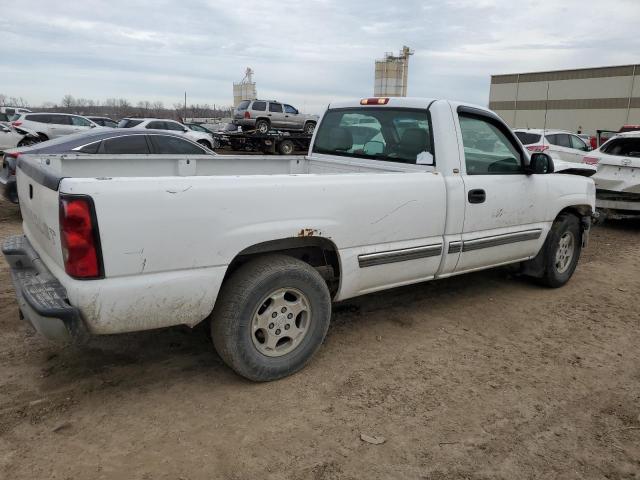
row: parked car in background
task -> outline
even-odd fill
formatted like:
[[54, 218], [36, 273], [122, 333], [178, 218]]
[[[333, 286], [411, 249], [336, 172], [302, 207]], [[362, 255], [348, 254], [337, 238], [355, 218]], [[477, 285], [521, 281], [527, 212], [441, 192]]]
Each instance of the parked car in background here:
[[111, 128], [117, 128], [118, 124], [119, 123], [107, 117], [91, 116], [87, 117], [87, 118], [96, 124], [100, 126]]
[[65, 136], [36, 145], [23, 148], [13, 149], [4, 153], [0, 178], [0, 185], [6, 198], [15, 203], [18, 201], [15, 175], [17, 160], [22, 154], [76, 154], [109, 155], [131, 154], [172, 156], [199, 155], [216, 156], [214, 152], [191, 140], [173, 132], [149, 130], [143, 132], [113, 129], [97, 129], [89, 132]]
[[561, 160], [567, 162], [581, 163], [585, 153], [591, 150], [585, 141], [576, 134], [564, 130], [536, 129], [515, 129], [514, 133], [529, 152], [543, 152], [548, 154], [555, 160]]
[[122, 118], [118, 124], [118, 128], [125, 128], [139, 130], [143, 129], [162, 130], [173, 132], [175, 134], [182, 135], [194, 141], [207, 148], [212, 150], [214, 145], [212, 134], [189, 129], [183, 124], [169, 119], [149, 118]]
[[75, 133], [87, 131], [92, 128], [99, 126], [84, 116], [62, 113], [21, 113], [14, 116], [12, 122], [12, 126], [21, 127], [36, 132], [40, 137], [42, 141], [48, 140]]
[[597, 166], [597, 172], [593, 177], [596, 188], [596, 207], [601, 209], [605, 217], [640, 216], [640, 131], [632, 131], [619, 133], [595, 150], [591, 152], [583, 158], [584, 163]]
[[233, 123], [242, 127], [243, 130], [254, 129], [260, 133], [263, 134], [272, 129], [303, 131], [308, 134], [312, 134], [318, 121], [318, 116], [314, 115], [302, 114], [293, 106], [275, 101], [257, 100], [245, 100], [240, 102], [234, 111], [233, 119]]
[[10, 121], [16, 114], [25, 113], [31, 113], [31, 110], [23, 107], [22, 107], [1, 106], [3, 107], [0, 107], [0, 114], [3, 114], [7, 116]]

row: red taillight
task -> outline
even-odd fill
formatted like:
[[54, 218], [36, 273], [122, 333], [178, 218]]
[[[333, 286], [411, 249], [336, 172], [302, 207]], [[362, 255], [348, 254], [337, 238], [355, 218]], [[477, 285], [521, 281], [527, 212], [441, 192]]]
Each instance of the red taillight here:
[[21, 121], [14, 121], [13, 123], [12, 121], [12, 125], [16, 127], [23, 125]]
[[371, 98], [363, 99], [360, 102], [361, 105], [385, 105], [389, 102], [389, 98], [384, 98], [375, 97]]
[[93, 204], [90, 197], [78, 196], [76, 197], [62, 197], [60, 201], [60, 233], [63, 256], [66, 273], [73, 277], [86, 279], [91, 278], [97, 278], [101, 276], [100, 249], [98, 242], [97, 226], [94, 219]]
[[526, 149], [532, 152], [543, 152], [549, 149], [549, 146], [547, 145], [529, 145], [525, 147], [528, 148]]
[[245, 111], [244, 116], [245, 119], [250, 119], [251, 117], [250, 113], [249, 111]]
[[599, 158], [595, 157], [594, 157], [587, 156], [583, 157], [583, 163], [591, 165], [597, 165], [599, 162]]

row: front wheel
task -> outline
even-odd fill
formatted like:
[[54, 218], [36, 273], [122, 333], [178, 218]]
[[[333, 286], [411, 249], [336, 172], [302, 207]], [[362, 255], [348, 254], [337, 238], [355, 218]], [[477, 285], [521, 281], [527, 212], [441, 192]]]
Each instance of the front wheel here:
[[562, 286], [568, 282], [575, 270], [580, 256], [582, 244], [582, 234], [579, 220], [575, 215], [569, 214], [561, 214], [556, 219], [553, 224], [543, 247], [544, 257], [544, 273], [540, 280], [542, 284], [554, 288]]
[[198, 140], [197, 143], [201, 145], [210, 150], [212, 150], [213, 149], [211, 143], [205, 140]]
[[254, 381], [268, 381], [278, 379], [295, 373], [306, 365], [320, 346], [328, 329], [331, 313], [331, 299], [326, 283], [318, 272], [305, 262], [285, 255], [268, 255], [247, 263], [234, 272], [222, 287], [211, 318], [211, 330], [214, 346], [225, 363], [241, 376]]

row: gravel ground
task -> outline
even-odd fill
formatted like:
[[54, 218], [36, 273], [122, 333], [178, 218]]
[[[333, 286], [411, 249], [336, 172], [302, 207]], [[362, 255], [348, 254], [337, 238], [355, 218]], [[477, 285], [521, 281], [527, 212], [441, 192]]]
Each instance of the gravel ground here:
[[[572, 282], [558, 290], [545, 289], [500, 269], [369, 295], [335, 306], [332, 327], [321, 351], [305, 370], [287, 379], [267, 384], [252, 384], [236, 376], [219, 361], [203, 329], [182, 328], [97, 338], [84, 347], [61, 347], [47, 343], [19, 319], [6, 264], [0, 263], [0, 479], [208, 479], [217, 478], [240, 479], [636, 479], [640, 478], [640, 222], [612, 222], [595, 229]], [[19, 213], [15, 206], [0, 202], [0, 239], [21, 232]], [[360, 434], [385, 438], [380, 446], [361, 441]]]

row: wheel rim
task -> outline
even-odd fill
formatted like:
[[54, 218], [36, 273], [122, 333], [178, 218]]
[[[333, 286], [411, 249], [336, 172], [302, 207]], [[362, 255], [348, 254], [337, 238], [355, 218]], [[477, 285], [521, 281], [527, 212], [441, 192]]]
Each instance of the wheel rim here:
[[287, 143], [282, 146], [282, 152], [285, 154], [290, 154], [293, 150], [293, 149], [291, 145]]
[[298, 347], [309, 331], [311, 315], [311, 310], [308, 298], [299, 290], [292, 288], [280, 288], [265, 296], [256, 309], [252, 317], [251, 328], [251, 335], [253, 343], [256, 349], [265, 356], [276, 357], [286, 355]]
[[311, 134], [314, 132], [315, 126], [316, 125], [310, 124], [306, 126], [306, 133]]
[[266, 133], [268, 130], [268, 126], [266, 123], [262, 122], [258, 124], [257, 130], [261, 133]]
[[575, 239], [572, 232], [565, 232], [560, 238], [556, 252], [555, 259], [555, 266], [558, 273], [563, 273], [568, 270], [573, 258], [575, 250]]

